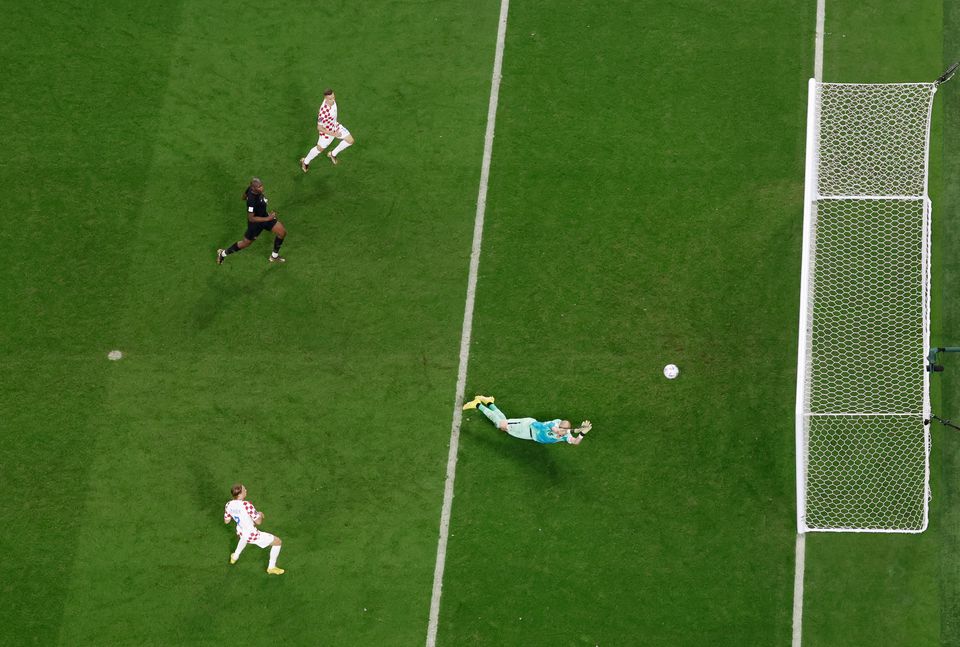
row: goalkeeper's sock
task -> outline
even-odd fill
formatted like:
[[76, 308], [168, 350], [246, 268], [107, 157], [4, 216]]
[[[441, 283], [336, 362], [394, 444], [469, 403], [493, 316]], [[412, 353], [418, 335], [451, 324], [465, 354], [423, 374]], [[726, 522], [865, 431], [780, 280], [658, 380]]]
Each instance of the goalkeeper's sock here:
[[497, 427], [501, 421], [506, 420], [506, 416], [494, 405], [479, 404], [477, 408]]
[[229, 255], [236, 252], [240, 250], [238, 243], [235, 243], [225, 250], [224, 255]]
[[268, 569], [276, 568], [276, 564], [279, 553], [282, 547], [281, 545], [276, 545], [271, 547], [269, 558]]
[[308, 164], [320, 154], [320, 152], [316, 147], [312, 147], [304, 159], [304, 164]]
[[342, 140], [340, 142], [331, 153], [332, 156], [335, 157], [343, 150], [352, 145], [346, 141]]

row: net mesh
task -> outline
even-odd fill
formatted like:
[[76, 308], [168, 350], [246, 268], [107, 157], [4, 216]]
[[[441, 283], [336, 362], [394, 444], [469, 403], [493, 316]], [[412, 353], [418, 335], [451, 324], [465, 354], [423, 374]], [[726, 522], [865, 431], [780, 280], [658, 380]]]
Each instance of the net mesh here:
[[929, 122], [935, 87], [931, 84], [863, 85], [815, 84], [816, 127], [814, 177], [806, 179], [813, 187], [807, 222], [808, 250], [804, 292], [798, 403], [798, 449], [802, 464], [800, 530], [919, 532], [927, 526], [929, 436], [922, 420], [929, 413], [925, 353], [929, 335], [929, 255], [930, 203], [926, 195]]
[[920, 417], [888, 416], [873, 416], [837, 417], [822, 416], [811, 418], [809, 428], [809, 450], [817, 459], [809, 463], [807, 524], [811, 529], [862, 530], [921, 529], [925, 523], [926, 484], [926, 429]]
[[811, 291], [813, 295], [809, 409], [810, 413], [923, 413], [924, 296], [921, 290], [926, 209], [924, 200], [830, 200], [820, 200], [815, 204], [816, 268]]
[[933, 84], [897, 84], [875, 85], [821, 84], [818, 105], [821, 117], [818, 146], [818, 193], [822, 196], [856, 195], [861, 196], [925, 196], [926, 187], [927, 153], [926, 147], [930, 109], [934, 88]]

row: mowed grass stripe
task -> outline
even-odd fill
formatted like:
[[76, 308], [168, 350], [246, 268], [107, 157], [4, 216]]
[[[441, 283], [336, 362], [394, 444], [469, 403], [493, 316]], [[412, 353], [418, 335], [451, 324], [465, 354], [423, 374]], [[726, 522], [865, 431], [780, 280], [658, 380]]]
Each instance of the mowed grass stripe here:
[[[499, 434], [479, 415], [464, 423], [441, 640], [453, 644], [781, 644], [789, 642], [794, 538], [793, 407], [806, 75], [812, 47], [813, 6], [766, 4], [761, 15], [746, 11], [622, 3], [556, 14], [543, 3], [526, 3], [512, 12], [502, 102], [511, 109], [498, 120], [498, 151], [492, 175], [469, 392], [491, 392], [507, 415], [594, 421], [592, 434], [579, 448], [532, 446]], [[660, 371], [668, 361], [681, 366], [680, 379], [667, 383]]]
[[[955, 225], [960, 208], [960, 190], [954, 180], [960, 172], [960, 89], [955, 79], [938, 90], [938, 116], [942, 116], [942, 146], [937, 146], [934, 139], [934, 156], [938, 149], [942, 150], [942, 197], [934, 200], [934, 219], [935, 261], [942, 270], [935, 272], [933, 290], [942, 317], [941, 334], [933, 336], [932, 343], [936, 345], [952, 345], [960, 336], [960, 303], [955, 297], [960, 276], [960, 264], [954, 251], [960, 243], [960, 229]], [[940, 516], [941, 541], [939, 553], [940, 625], [940, 645], [960, 645], [960, 497], [954, 484], [960, 465], [960, 439], [955, 430], [936, 426], [932, 429], [934, 457], [940, 457], [939, 475], [934, 462], [932, 473], [935, 480], [933, 508]], [[942, 395], [938, 410], [934, 399], [934, 413], [955, 418], [960, 408], [960, 383], [956, 376], [960, 368], [960, 360], [953, 354], [942, 357], [945, 370], [933, 384]], [[954, 3], [944, 3], [943, 68], [955, 62], [960, 44], [960, 12]]]
[[157, 107], [170, 68], [163, 44], [178, 19], [178, 4], [140, 3], [136, 12], [119, 7], [94, 7], [68, 2], [23, 4], [7, 7], [6, 18], [15, 26], [1, 44], [8, 98], [0, 107], [5, 153], [0, 163], [7, 186], [8, 208], [20, 224], [16, 248], [0, 269], [1, 365], [8, 382], [0, 394], [6, 432], [0, 456], [0, 489], [7, 499], [5, 561], [17, 570], [0, 588], [0, 618], [8, 644], [48, 645], [57, 642], [78, 544], [78, 517], [81, 524], [93, 456], [111, 441], [111, 429], [104, 413], [110, 368], [106, 359], [117, 322], [114, 309], [123, 292], [127, 267], [133, 260], [123, 253], [147, 179], [141, 157], [151, 149], [151, 138], [141, 130], [157, 118]]
[[[240, 607], [252, 637], [297, 643], [382, 644], [420, 642], [427, 613], [462, 302], [492, 44], [496, 14], [486, 8], [438, 5], [425, 25], [421, 13], [403, 5], [364, 16], [364, 36], [349, 32], [350, 10], [335, 19], [291, 6], [253, 23], [230, 9], [190, 8], [170, 45], [176, 65], [164, 99], [143, 213], [127, 250], [136, 259], [118, 333], [128, 354], [108, 386], [109, 418], [116, 441], [92, 462], [89, 515], [78, 539], [77, 567], [69, 595], [62, 636], [88, 636], [90, 642], [195, 643], [232, 637]], [[227, 486], [236, 479], [246, 480], [252, 497], [268, 514], [267, 526], [286, 541], [280, 562], [290, 570], [280, 581], [261, 574], [267, 554], [250, 548], [233, 572], [224, 564], [234, 536], [219, 520]], [[289, 228], [285, 267], [267, 266], [270, 236], [216, 268], [212, 251], [243, 233], [243, 184], [254, 172], [265, 179], [269, 198]], [[327, 84], [338, 89], [341, 119], [358, 138], [336, 170], [319, 162], [303, 177], [295, 162], [315, 140], [313, 121], [319, 94]], [[330, 34], [325, 46], [345, 54], [329, 77], [318, 78], [310, 55], [318, 30]], [[159, 507], [176, 514], [173, 537], [156, 540]], [[445, 61], [428, 80], [413, 72], [436, 60]], [[185, 205], [192, 226], [181, 228], [182, 216], [169, 202]], [[269, 599], [271, 605], [249, 609], [250, 593]], [[402, 52], [403, 65], [383, 65], [388, 53]], [[261, 42], [257, 55], [247, 55], [249, 42]], [[241, 103], [258, 90], [265, 100]], [[118, 542], [104, 552], [103, 535]], [[279, 36], [262, 43], [263, 31]]]
[[460, 353], [444, 491], [440, 520], [439, 533], [426, 641], [427, 647], [433, 647], [436, 643], [450, 522], [455, 484], [456, 467], [459, 449], [459, 440], [463, 418], [462, 411], [472, 335], [473, 318], [488, 190], [488, 184], [495, 133], [505, 40], [509, 10], [509, 0], [501, 0], [485, 133], [476, 211], [460, 345]]
[[[941, 512], [947, 504], [938, 474], [940, 432], [934, 430], [930, 524], [925, 534], [913, 536], [809, 534], [807, 541], [803, 644], [808, 647], [837, 644], [940, 645], [940, 585], [941, 569], [938, 559], [945, 529]], [[824, 71], [824, 81], [868, 83], [930, 81], [941, 72], [942, 7], [934, 2], [908, 7], [881, 0], [855, 6], [827, 2]], [[938, 161], [933, 160], [931, 188], [935, 229], [944, 216], [939, 199]], [[936, 271], [942, 242], [937, 235], [934, 239], [934, 291], [941, 280]], [[935, 117], [932, 138], [935, 151], [943, 134]], [[939, 92], [935, 104], [935, 114], [944, 108]], [[932, 341], [937, 344], [936, 311]], [[847, 577], [837, 577], [838, 572], [853, 574]]]

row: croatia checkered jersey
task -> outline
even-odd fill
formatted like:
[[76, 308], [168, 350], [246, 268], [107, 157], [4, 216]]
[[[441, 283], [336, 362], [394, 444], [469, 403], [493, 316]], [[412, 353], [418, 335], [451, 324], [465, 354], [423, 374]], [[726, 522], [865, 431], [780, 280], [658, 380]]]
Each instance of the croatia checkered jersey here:
[[233, 519], [236, 523], [236, 531], [238, 536], [250, 539], [255, 539], [259, 532], [256, 528], [254, 521], [261, 515], [250, 501], [232, 500], [225, 505], [224, 520], [225, 522]]
[[340, 129], [340, 125], [337, 121], [338, 111], [336, 102], [331, 106], [324, 102], [322, 102], [318, 112], [318, 125], [321, 125], [334, 133], [338, 133]]

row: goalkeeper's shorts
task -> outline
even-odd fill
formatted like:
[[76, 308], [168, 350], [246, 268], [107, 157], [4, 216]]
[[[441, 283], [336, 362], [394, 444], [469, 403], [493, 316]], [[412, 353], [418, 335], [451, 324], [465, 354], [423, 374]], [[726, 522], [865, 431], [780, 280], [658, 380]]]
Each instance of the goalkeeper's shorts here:
[[518, 419], [507, 419], [507, 433], [514, 437], [526, 440], [534, 440], [532, 425], [535, 420], [534, 418], [520, 418]]

